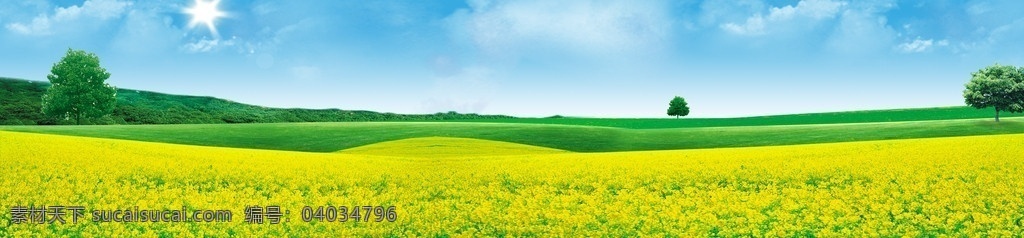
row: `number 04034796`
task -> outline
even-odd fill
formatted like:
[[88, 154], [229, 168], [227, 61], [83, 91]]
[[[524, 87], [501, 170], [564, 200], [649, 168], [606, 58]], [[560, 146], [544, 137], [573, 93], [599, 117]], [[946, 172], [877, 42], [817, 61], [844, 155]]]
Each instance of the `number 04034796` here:
[[301, 213], [303, 222], [309, 222], [313, 221], [324, 222], [393, 222], [397, 220], [396, 206], [390, 206], [386, 207], [382, 206], [317, 206], [313, 207], [309, 206], [303, 206]]

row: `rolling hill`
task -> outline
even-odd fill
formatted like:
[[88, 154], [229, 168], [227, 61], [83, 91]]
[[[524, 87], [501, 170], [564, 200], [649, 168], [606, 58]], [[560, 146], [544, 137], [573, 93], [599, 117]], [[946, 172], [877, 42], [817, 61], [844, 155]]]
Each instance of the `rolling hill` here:
[[[463, 114], [454, 112], [414, 115], [355, 110], [325, 109], [271, 108], [234, 102], [228, 100], [211, 97], [175, 95], [128, 89], [118, 89], [117, 98], [118, 104], [111, 116], [89, 122], [92, 124], [208, 124], [241, 123], [312, 122], [384, 121], [451, 121], [577, 125], [643, 129], [745, 126], [786, 125], [914, 121], [960, 119], [989, 118], [994, 114], [991, 110], [976, 109], [965, 106], [815, 113], [732, 118], [687, 118], [681, 119], [663, 118], [586, 118], [574, 117], [522, 118], [500, 115]], [[0, 125], [43, 125], [62, 124], [62, 122], [45, 117], [40, 113], [41, 97], [49, 84], [45, 82], [6, 78], [0, 78]], [[1007, 113], [1003, 117], [1018, 117], [1024, 115]]]
[[341, 122], [307, 123], [207, 124], [183, 125], [112, 125], [90, 126], [0, 126], [1, 130], [95, 137], [209, 146], [316, 152], [332, 152], [381, 142], [422, 137], [446, 137], [469, 138], [509, 142], [579, 152], [596, 152], [714, 148], [804, 144], [877, 140], [1024, 133], [1024, 117], [1015, 117], [998, 123], [988, 119], [974, 119], [864, 123], [796, 125], [636, 129], [590, 126], [514, 123], [436, 122]]
[[[271, 108], [234, 102], [228, 100], [210, 97], [175, 95], [128, 89], [117, 89], [117, 105], [112, 115], [88, 122], [91, 124], [201, 124], [246, 123], [301, 122], [383, 121], [428, 121], [462, 119], [489, 119], [512, 118], [508, 116], [494, 115], [461, 114], [454, 112], [416, 115], [374, 112], [370, 111], [330, 109], [299, 109]], [[45, 82], [6, 78], [0, 78], [0, 125], [43, 125], [64, 124], [60, 121], [45, 117], [41, 112], [41, 97], [50, 83]]]
[[[549, 124], [599, 126], [638, 129], [686, 128], [705, 127], [787, 125], [829, 124], [846, 123], [893, 122], [962, 119], [992, 118], [995, 113], [991, 110], [977, 109], [965, 106], [872, 110], [779, 115], [727, 118], [684, 118], [680, 119], [668, 118], [592, 118], [570, 117], [526, 118], [513, 118], [466, 120], [461, 121], [482, 122], [515, 123]], [[1022, 113], [1008, 113], [1002, 112], [1001, 116], [1017, 117], [1024, 116]]]
[[417, 137], [413, 138], [381, 142], [338, 151], [338, 153], [363, 155], [392, 156], [415, 158], [473, 158], [485, 156], [518, 156], [547, 154], [568, 153], [566, 151], [542, 147], [497, 141], [462, 138], [438, 137]]

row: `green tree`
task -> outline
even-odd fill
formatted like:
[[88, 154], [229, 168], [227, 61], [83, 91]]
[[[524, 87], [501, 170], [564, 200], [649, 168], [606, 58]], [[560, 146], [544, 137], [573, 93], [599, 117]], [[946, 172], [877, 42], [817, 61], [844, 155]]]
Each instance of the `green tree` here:
[[675, 116], [678, 118], [681, 116], [685, 116], [689, 114], [689, 108], [687, 103], [684, 98], [680, 97], [681, 96], [676, 96], [670, 101], [668, 110], [667, 114], [671, 116]]
[[42, 98], [42, 111], [45, 115], [63, 120], [73, 119], [76, 124], [81, 124], [83, 119], [100, 117], [111, 113], [115, 107], [116, 99], [116, 89], [104, 82], [111, 76], [106, 70], [100, 66], [99, 57], [94, 54], [85, 51], [68, 49], [66, 55], [52, 67], [51, 72], [47, 77], [51, 84]]
[[999, 122], [999, 113], [1003, 111], [1010, 112], [1024, 112], [1024, 68], [1020, 68], [1012, 66], [995, 64], [982, 69], [971, 74], [973, 78], [967, 83], [963, 94], [967, 105], [980, 109], [991, 107], [995, 109], [995, 121]]

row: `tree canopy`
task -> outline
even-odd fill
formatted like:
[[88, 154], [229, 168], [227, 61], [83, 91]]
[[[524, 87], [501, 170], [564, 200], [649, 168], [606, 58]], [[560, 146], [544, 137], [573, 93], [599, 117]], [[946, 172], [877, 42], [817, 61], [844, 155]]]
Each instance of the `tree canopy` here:
[[675, 96], [670, 102], [667, 114], [671, 116], [676, 116], [677, 118], [688, 115], [690, 110], [687, 103], [684, 98], [679, 96]]
[[51, 72], [47, 77], [51, 84], [42, 98], [42, 110], [45, 115], [62, 120], [72, 120], [77, 124], [81, 124], [83, 119], [95, 118], [110, 114], [114, 109], [116, 101], [116, 89], [104, 82], [110, 77], [110, 73], [100, 66], [99, 57], [94, 54], [81, 50], [68, 49], [66, 55], [52, 66]]
[[999, 122], [999, 112], [1024, 112], [1024, 68], [1020, 68], [1012, 66], [995, 64], [982, 69], [971, 74], [972, 78], [965, 86], [966, 88], [963, 93], [964, 98], [967, 105], [980, 109], [992, 107], [995, 111], [995, 120]]

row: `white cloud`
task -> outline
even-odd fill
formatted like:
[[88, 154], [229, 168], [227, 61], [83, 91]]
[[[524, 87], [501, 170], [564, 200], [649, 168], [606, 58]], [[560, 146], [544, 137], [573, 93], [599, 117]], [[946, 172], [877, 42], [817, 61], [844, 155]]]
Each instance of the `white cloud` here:
[[766, 8], [765, 3], [761, 0], [706, 0], [701, 2], [696, 18], [698, 24], [702, 27], [718, 27], [723, 22], [743, 21], [755, 13], [761, 12]]
[[262, 2], [264, 3], [259, 3], [254, 5], [252, 9], [252, 11], [258, 15], [264, 16], [276, 12], [278, 9], [273, 5], [271, 5], [275, 2]]
[[771, 7], [767, 15], [756, 14], [748, 18], [742, 23], [727, 23], [720, 25], [720, 28], [728, 32], [739, 35], [762, 35], [768, 33], [770, 28], [780, 24], [801, 19], [818, 20], [833, 18], [839, 13], [842, 7], [848, 4], [843, 2], [828, 0], [802, 0], [794, 6], [790, 5], [782, 7]]
[[290, 68], [289, 71], [294, 79], [306, 81], [315, 80], [321, 77], [323, 71], [319, 67], [313, 66], [303, 65], [305, 66], [295, 66]]
[[1020, 39], [1024, 38], [1024, 17], [1010, 22], [1004, 22], [999, 24], [980, 27], [977, 28], [978, 36], [975, 38], [967, 38], [962, 40], [958, 40], [959, 44], [950, 48], [955, 53], [962, 55], [972, 55], [976, 57], [991, 58], [1000, 58], [1024, 61], [1018, 52], [1024, 51], [1024, 45], [1020, 44]]
[[187, 52], [192, 53], [202, 53], [214, 51], [223, 47], [227, 47], [234, 46], [237, 38], [233, 38], [229, 40], [213, 39], [207, 39], [205, 38], [195, 42], [188, 43], [182, 46], [181, 49]]
[[863, 1], [851, 3], [840, 15], [838, 23], [825, 43], [828, 50], [849, 56], [862, 56], [891, 51], [892, 47], [896, 45], [899, 33], [889, 25], [888, 19], [884, 13], [896, 7], [894, 3], [885, 1]]
[[460, 72], [461, 68], [458, 63], [455, 59], [446, 55], [440, 55], [435, 57], [431, 60], [430, 64], [434, 71], [435, 75], [445, 77], [454, 75]]
[[494, 73], [487, 68], [479, 67], [468, 67], [460, 70], [457, 74], [446, 77], [435, 78], [434, 83], [429, 92], [429, 98], [422, 103], [424, 109], [426, 113], [455, 111], [465, 113], [481, 113], [489, 105], [491, 98], [496, 92], [496, 83], [492, 78]]
[[947, 40], [934, 41], [933, 39], [923, 40], [919, 38], [909, 42], [905, 42], [896, 46], [896, 49], [904, 53], [918, 53], [930, 51], [933, 47], [938, 46], [946, 46], [949, 44]]
[[475, 45], [488, 52], [495, 53], [512, 52], [526, 48], [537, 47], [547, 47], [557, 49], [567, 49], [578, 52], [591, 53], [616, 52], [632, 50], [656, 45], [670, 34], [671, 20], [665, 11], [669, 7], [661, 1], [555, 1], [537, 0], [515, 1], [492, 1], [480, 0], [470, 2], [471, 9], [458, 11], [447, 19], [457, 34], [463, 34]]
[[49, 35], [54, 33], [54, 28], [69, 24], [76, 24], [83, 21], [104, 20], [120, 17], [132, 3], [131, 2], [116, 0], [87, 0], [81, 6], [59, 7], [55, 9], [53, 15], [42, 14], [34, 18], [31, 22], [25, 23], [11, 23], [6, 25], [7, 29], [13, 32], [26, 35]]
[[168, 51], [174, 51], [179, 45], [184, 37], [184, 31], [174, 26], [172, 17], [166, 16], [161, 16], [158, 10], [152, 9], [137, 8], [128, 11], [125, 17], [124, 23], [121, 28], [111, 40], [110, 44], [112, 48], [119, 52], [127, 53], [135, 55], [159, 55]]

